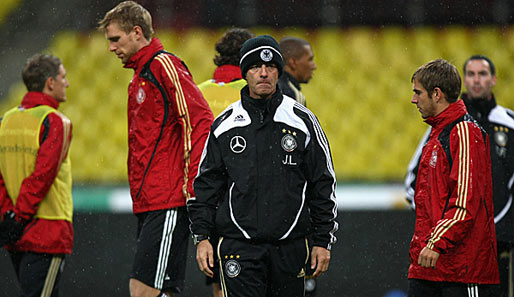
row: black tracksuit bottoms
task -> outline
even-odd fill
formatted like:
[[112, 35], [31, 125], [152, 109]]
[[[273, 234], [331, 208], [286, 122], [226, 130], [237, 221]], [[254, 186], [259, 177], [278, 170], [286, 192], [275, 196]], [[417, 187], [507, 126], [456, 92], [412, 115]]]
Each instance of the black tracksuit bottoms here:
[[217, 246], [217, 253], [219, 258], [220, 272], [220, 284], [225, 296], [234, 297], [279, 297], [299, 297], [304, 296], [304, 288], [306, 264], [310, 258], [308, 244], [305, 238], [292, 239], [271, 243], [225, 238], [221, 237]]

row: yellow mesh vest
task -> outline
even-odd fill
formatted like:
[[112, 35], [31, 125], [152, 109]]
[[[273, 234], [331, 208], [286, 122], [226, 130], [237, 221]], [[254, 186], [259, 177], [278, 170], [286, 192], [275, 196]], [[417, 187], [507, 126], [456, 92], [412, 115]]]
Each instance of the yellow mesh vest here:
[[232, 81], [233, 82], [219, 84], [209, 80], [202, 83], [198, 86], [209, 105], [214, 115], [217, 116], [226, 108], [232, 103], [240, 99], [240, 90], [248, 83], [243, 79]]
[[17, 107], [10, 110], [5, 114], [0, 125], [0, 171], [4, 179], [7, 191], [14, 205], [18, 196], [21, 185], [24, 179], [33, 173], [39, 146], [39, 135], [42, 122], [49, 113], [54, 112], [63, 120], [64, 140], [60, 160], [60, 167], [57, 175], [47, 195], [41, 202], [34, 217], [52, 220], [63, 220], [72, 221], [73, 207], [71, 191], [72, 186], [70, 154], [66, 154], [69, 148], [69, 135], [72, 124], [68, 118], [56, 110], [48, 106], [39, 106], [28, 109], [21, 109]]

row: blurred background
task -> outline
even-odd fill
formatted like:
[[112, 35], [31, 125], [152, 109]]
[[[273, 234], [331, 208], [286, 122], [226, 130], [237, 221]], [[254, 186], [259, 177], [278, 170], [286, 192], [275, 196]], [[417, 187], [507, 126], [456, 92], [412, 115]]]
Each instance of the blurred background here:
[[[329, 139], [338, 180], [339, 222], [341, 227], [329, 272], [319, 280], [316, 296], [401, 297], [407, 288], [408, 248], [415, 218], [404, 201], [403, 180], [409, 160], [427, 126], [410, 100], [412, 95], [411, 75], [417, 67], [432, 59], [443, 58], [456, 65], [461, 72], [464, 61], [473, 54], [482, 54], [490, 57], [497, 67], [498, 83], [494, 90], [498, 104], [513, 109], [514, 62], [514, 2], [509, 0], [365, 0], [357, 1], [335, 0], [139, 0], [152, 14], [156, 33], [167, 50], [184, 60], [198, 83], [211, 78], [214, 68], [214, 44], [226, 29], [235, 26], [250, 28], [256, 34], [269, 34], [279, 39], [285, 36], [300, 37], [312, 43], [317, 69], [310, 83], [302, 86], [309, 107], [318, 117]], [[21, 71], [26, 60], [37, 52], [51, 53], [61, 58], [68, 73], [68, 101], [59, 107], [73, 122], [73, 139], [70, 151], [73, 166], [76, 239], [74, 253], [68, 260], [61, 286], [64, 297], [78, 291], [80, 296], [128, 296], [128, 276], [133, 254], [136, 221], [132, 214], [126, 174], [127, 140], [126, 105], [128, 84], [132, 75], [109, 50], [104, 35], [96, 30], [97, 21], [120, 1], [103, 0], [3, 0], [0, 6], [0, 114], [18, 104], [26, 91], [21, 79]], [[191, 246], [185, 296], [208, 296], [209, 292], [193, 260], [194, 250]], [[0, 252], [0, 296], [16, 296], [17, 286], [7, 254]]]

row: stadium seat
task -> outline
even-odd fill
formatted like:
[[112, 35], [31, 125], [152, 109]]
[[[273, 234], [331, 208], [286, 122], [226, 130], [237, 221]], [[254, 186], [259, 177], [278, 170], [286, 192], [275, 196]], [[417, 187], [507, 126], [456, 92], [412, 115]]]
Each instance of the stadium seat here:
[[[514, 74], [510, 70], [514, 68], [514, 28], [449, 26], [441, 28], [425, 27], [386, 27], [380, 28], [363, 27], [306, 29], [290, 28], [286, 29], [252, 28], [253, 33], [271, 35], [279, 39], [285, 36], [298, 36], [311, 42], [318, 68], [309, 84], [301, 86], [309, 107], [317, 116], [327, 135], [331, 147], [336, 174], [342, 181], [402, 181], [408, 162], [427, 126], [422, 120], [416, 108], [410, 102], [412, 95], [411, 75], [418, 67], [430, 60], [442, 57], [455, 64], [461, 72], [465, 58], [478, 53], [488, 55], [496, 63], [498, 79], [495, 93], [500, 104], [514, 109]], [[64, 31], [54, 37], [48, 50], [63, 59], [70, 83], [67, 102], [60, 107], [73, 123], [73, 140], [71, 150], [74, 180], [78, 182], [109, 183], [121, 183], [126, 181], [127, 135], [126, 111], [127, 87], [134, 72], [123, 68], [120, 62], [108, 49], [108, 44], [102, 33]], [[215, 68], [213, 62], [214, 44], [225, 30], [192, 29], [187, 31], [161, 30], [156, 33], [167, 49], [184, 60], [198, 83], [210, 78]], [[0, 101], [0, 114], [18, 103], [26, 90], [21, 82], [12, 87], [5, 99]]]
[[2, 3], [2, 5], [0, 5], [0, 25], [5, 22], [6, 19], [12, 11], [20, 5], [22, 1], [18, 0], [3, 0]]

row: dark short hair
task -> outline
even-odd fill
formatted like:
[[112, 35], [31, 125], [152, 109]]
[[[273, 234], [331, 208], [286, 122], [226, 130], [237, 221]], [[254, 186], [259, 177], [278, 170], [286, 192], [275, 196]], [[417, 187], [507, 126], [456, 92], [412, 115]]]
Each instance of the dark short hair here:
[[59, 73], [59, 69], [62, 64], [61, 60], [55, 56], [43, 54], [36, 54], [28, 60], [23, 70], [22, 75], [23, 81], [28, 91], [42, 92], [45, 86], [47, 79], [51, 77], [56, 78]]
[[115, 7], [106, 13], [102, 20], [99, 21], [98, 29], [105, 32], [106, 28], [112, 23], [117, 23], [124, 32], [128, 34], [133, 28], [135, 26], [141, 27], [144, 36], [147, 40], [151, 40], [154, 31], [152, 27], [152, 18], [150, 13], [141, 5], [133, 1], [125, 1], [120, 3]]
[[292, 57], [296, 59], [299, 59], [304, 53], [304, 47], [306, 46], [310, 46], [310, 44], [306, 41], [300, 38], [294, 37], [285, 37], [281, 39], [279, 43], [281, 52], [282, 52], [284, 61], [287, 65], [287, 60]]
[[249, 39], [255, 37], [253, 33], [247, 29], [241, 28], [232, 28], [227, 31], [218, 41], [215, 46], [216, 54], [213, 60], [215, 65], [219, 66], [226, 65], [232, 65], [239, 66], [240, 58], [240, 50], [244, 42]]
[[430, 97], [437, 86], [446, 96], [449, 103], [456, 102], [460, 94], [461, 86], [461, 78], [456, 67], [454, 65], [443, 59], [435, 59], [419, 67], [412, 76], [411, 81], [412, 82], [416, 79], [427, 91]]
[[463, 66], [463, 72], [465, 76], [467, 64], [471, 61], [474, 60], [482, 60], [486, 61], [489, 65], [490, 71], [493, 76], [495, 75], [496, 71], [494, 63], [487, 57], [483, 55], [480, 55], [476, 54], [478, 55], [473, 55], [465, 61], [464, 65]]

